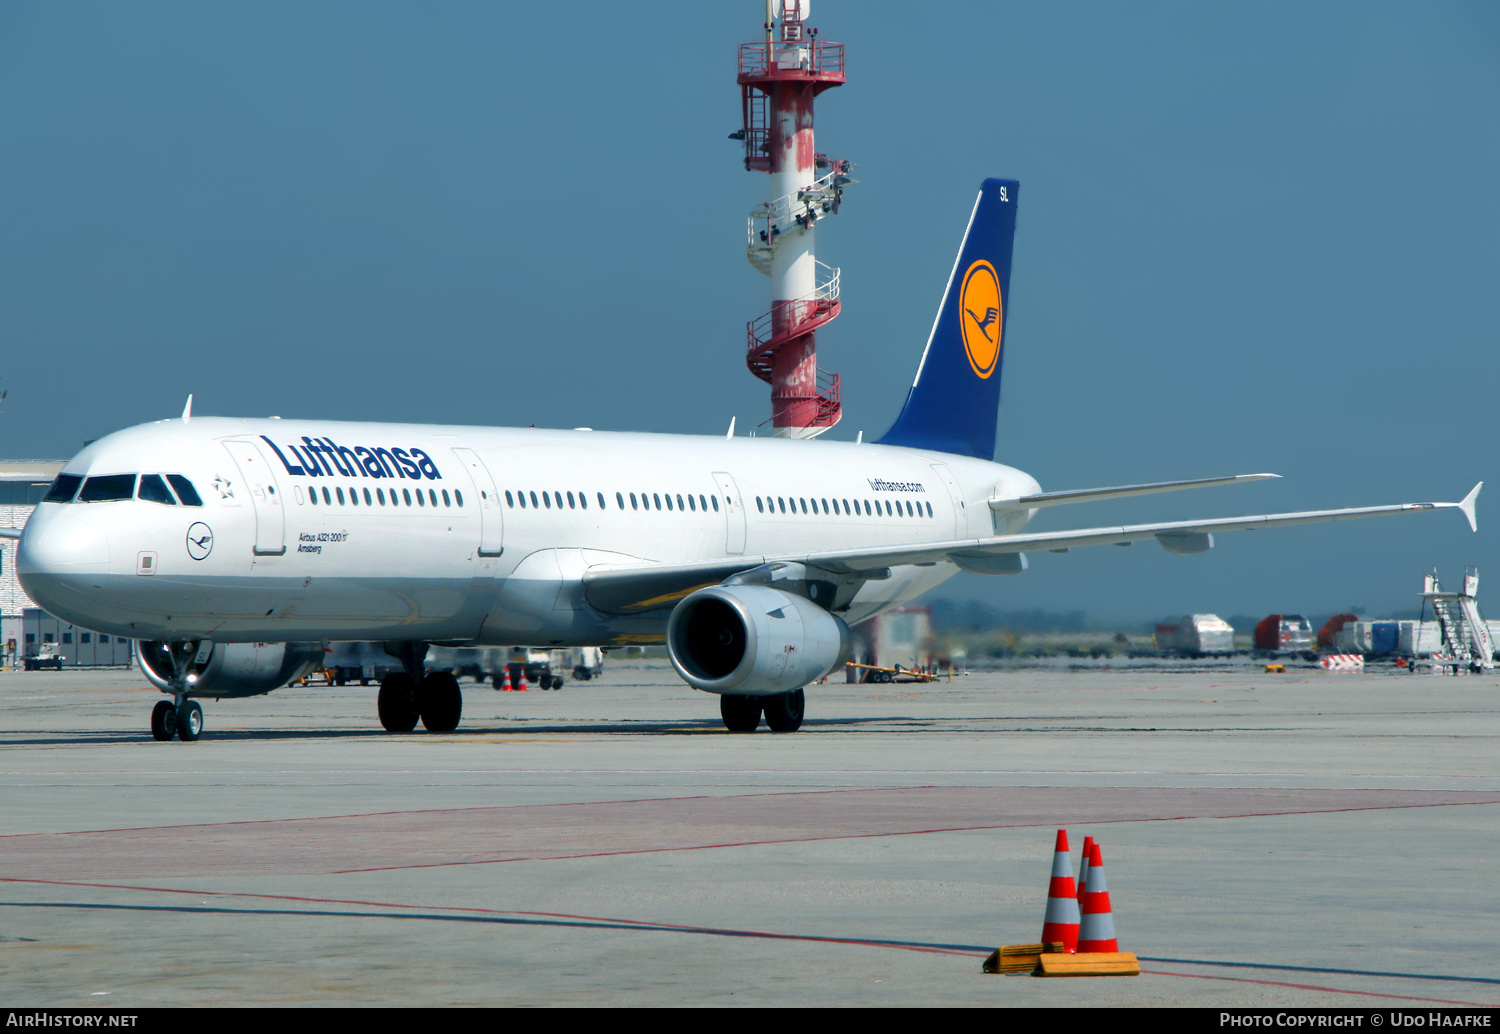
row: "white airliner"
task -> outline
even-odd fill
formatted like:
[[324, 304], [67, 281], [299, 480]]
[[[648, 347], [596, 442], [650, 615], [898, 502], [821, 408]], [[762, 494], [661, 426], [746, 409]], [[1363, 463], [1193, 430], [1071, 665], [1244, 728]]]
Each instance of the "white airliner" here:
[[720, 697], [723, 721], [730, 730], [796, 730], [803, 720], [803, 687], [842, 666], [849, 653], [849, 626], [923, 594], [961, 569], [990, 575], [1020, 572], [1027, 552], [1154, 539], [1172, 553], [1203, 552], [1217, 532], [1454, 507], [1474, 523], [1478, 486], [1460, 503], [1424, 503], [1032, 533], [1024, 530], [1039, 508], [1272, 477], [1269, 473], [1045, 494], [1027, 473], [993, 462], [1018, 183], [988, 179], [982, 186], [912, 389], [897, 422], [879, 443], [191, 416], [126, 429], [92, 443], [68, 462], [22, 532], [17, 564], [22, 586], [46, 611], [82, 627], [136, 639], [147, 676], [167, 694], [152, 714], [156, 738], [197, 739], [204, 719], [196, 698], [267, 693], [311, 669], [329, 640], [381, 640], [406, 668], [383, 679], [378, 698], [379, 720], [392, 732], [455, 729], [463, 706], [456, 678], [423, 667], [429, 645], [619, 645], [663, 642], [684, 681]]

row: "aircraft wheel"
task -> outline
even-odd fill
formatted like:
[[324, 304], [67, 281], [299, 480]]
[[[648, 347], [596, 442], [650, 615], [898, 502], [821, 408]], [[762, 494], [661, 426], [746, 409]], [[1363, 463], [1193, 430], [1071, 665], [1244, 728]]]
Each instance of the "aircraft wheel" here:
[[186, 742], [196, 741], [201, 734], [204, 722], [202, 709], [198, 702], [193, 700], [184, 700], [181, 706], [176, 709], [175, 718], [176, 730], [180, 739]]
[[416, 700], [415, 684], [411, 676], [404, 672], [392, 672], [382, 679], [377, 701], [378, 712], [382, 726], [389, 732], [408, 732], [414, 729], [419, 716]]
[[762, 698], [752, 696], [734, 695], [720, 695], [721, 717], [726, 728], [732, 732], [751, 733], [757, 730], [760, 723], [762, 708]]
[[462, 695], [457, 678], [449, 672], [431, 672], [422, 681], [416, 698], [422, 723], [429, 732], [451, 732], [459, 725], [462, 708]]
[[552, 680], [552, 685], [551, 687], [554, 691], [559, 690], [563, 687], [565, 679], [561, 676], [554, 676]]
[[151, 719], [151, 730], [154, 739], [158, 741], [170, 741], [176, 734], [176, 720], [173, 706], [171, 702], [166, 700], [159, 700], [153, 709]]
[[799, 689], [792, 692], [762, 698], [762, 706], [768, 727], [774, 732], [792, 732], [797, 730], [803, 722], [805, 707], [805, 699], [803, 690]]

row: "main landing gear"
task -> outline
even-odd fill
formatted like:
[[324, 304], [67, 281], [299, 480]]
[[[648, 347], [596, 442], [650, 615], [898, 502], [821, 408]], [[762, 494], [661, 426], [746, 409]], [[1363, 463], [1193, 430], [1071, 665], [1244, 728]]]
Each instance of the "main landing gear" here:
[[805, 698], [803, 690], [799, 689], [789, 693], [765, 696], [720, 695], [721, 717], [726, 728], [732, 732], [755, 732], [759, 725], [763, 713], [769, 728], [775, 732], [794, 732], [801, 726], [805, 711]]
[[382, 679], [377, 702], [379, 716], [382, 726], [389, 732], [411, 732], [419, 719], [427, 730], [433, 732], [450, 732], [457, 728], [462, 714], [462, 695], [457, 678], [450, 671], [425, 672], [424, 664], [427, 647], [426, 643], [403, 643], [398, 654], [406, 671], [389, 673]]
[[173, 701], [159, 700], [153, 709], [151, 719], [151, 732], [156, 741], [169, 741], [175, 736], [186, 742], [196, 741], [202, 733], [204, 720], [201, 704], [186, 697], [191, 681], [190, 676], [193, 662], [199, 650], [199, 642], [170, 643], [168, 647], [173, 671], [169, 691], [173, 696]]

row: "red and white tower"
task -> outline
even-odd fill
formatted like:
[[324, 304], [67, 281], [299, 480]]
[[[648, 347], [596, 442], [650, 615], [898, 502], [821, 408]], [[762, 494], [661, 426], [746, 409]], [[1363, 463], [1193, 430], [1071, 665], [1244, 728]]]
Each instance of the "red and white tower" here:
[[772, 426], [775, 436], [813, 438], [835, 425], [841, 417], [838, 376], [817, 369], [815, 331], [839, 314], [839, 271], [815, 259], [815, 226], [821, 219], [837, 212], [843, 188], [852, 183], [850, 162], [831, 160], [816, 152], [814, 141], [814, 100], [821, 91], [844, 84], [844, 45], [818, 40], [817, 31], [806, 26], [810, 0], [766, 0], [765, 41], [740, 45], [738, 79], [742, 92], [743, 128], [732, 136], [744, 140], [746, 170], [771, 173], [773, 199], [758, 206], [749, 217], [747, 256], [752, 266], [771, 278], [771, 311], [749, 323], [747, 365], [753, 374], [772, 385]]

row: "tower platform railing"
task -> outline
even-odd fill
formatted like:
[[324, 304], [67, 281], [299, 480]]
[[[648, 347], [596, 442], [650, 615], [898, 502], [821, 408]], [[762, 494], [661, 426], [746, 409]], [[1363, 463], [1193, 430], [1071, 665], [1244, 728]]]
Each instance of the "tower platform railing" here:
[[786, 42], [757, 42], [740, 44], [738, 77], [741, 84], [754, 80], [799, 79], [812, 78], [842, 82], [845, 78], [844, 47], [842, 43], [806, 39]]

